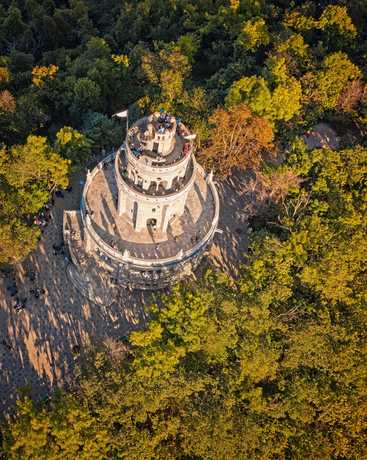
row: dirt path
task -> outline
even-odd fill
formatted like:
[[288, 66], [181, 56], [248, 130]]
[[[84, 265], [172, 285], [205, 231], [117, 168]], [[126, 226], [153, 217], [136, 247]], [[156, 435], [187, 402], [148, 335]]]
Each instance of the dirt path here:
[[340, 139], [335, 132], [328, 124], [324, 123], [319, 123], [307, 132], [303, 137], [304, 140], [308, 149], [322, 148], [326, 148], [337, 149], [340, 143]]

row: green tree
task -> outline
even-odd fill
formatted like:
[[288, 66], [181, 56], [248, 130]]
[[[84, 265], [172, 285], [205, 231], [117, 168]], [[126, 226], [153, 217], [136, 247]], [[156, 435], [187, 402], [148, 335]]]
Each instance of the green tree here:
[[46, 138], [39, 136], [31, 136], [27, 137], [27, 142], [23, 145], [17, 145], [12, 147], [8, 154], [3, 153], [3, 161], [1, 167], [1, 171], [9, 185], [19, 189], [31, 184], [36, 183], [40, 189], [47, 191], [51, 190], [57, 187], [65, 187], [68, 182], [67, 175], [69, 162], [60, 158], [60, 156], [47, 145]]
[[268, 114], [271, 106], [271, 93], [268, 87], [267, 83], [263, 77], [252, 76], [250, 77], [244, 77], [233, 83], [228, 92], [226, 99], [226, 104], [228, 107], [243, 103], [248, 106], [255, 115], [262, 116]]
[[[17, 262], [27, 255], [36, 247], [40, 234], [40, 229], [30, 227], [19, 218], [13, 218], [9, 217], [8, 219], [3, 215], [1, 207], [0, 209], [0, 258], [0, 265]], [[0, 192], [0, 197], [5, 200], [10, 198], [1, 193]]]
[[345, 6], [333, 5], [327, 5], [323, 11], [319, 19], [315, 19], [311, 16], [305, 16], [299, 10], [295, 10], [286, 15], [284, 22], [286, 26], [294, 29], [300, 32], [319, 30], [324, 32], [323, 37], [329, 49], [339, 49], [342, 47], [350, 46], [357, 35], [357, 30], [351, 19]]
[[277, 84], [274, 85], [274, 90], [271, 92], [266, 81], [263, 77], [245, 77], [233, 83], [228, 92], [226, 99], [226, 105], [230, 107], [242, 103], [246, 104], [252, 110], [254, 114], [263, 116], [271, 121], [277, 121], [282, 120], [287, 121], [291, 119], [294, 115], [298, 113], [301, 107], [301, 100], [302, 92], [301, 85], [297, 79], [287, 76], [286, 69], [279, 66], [275, 69], [272, 69], [272, 77]]
[[273, 92], [271, 102], [271, 117], [275, 120], [281, 120], [288, 121], [292, 119], [295, 115], [299, 113], [301, 106], [302, 91], [300, 82], [295, 77], [289, 77], [286, 81], [276, 86]]
[[242, 30], [237, 39], [237, 43], [246, 50], [250, 51], [254, 51], [260, 46], [269, 44], [270, 38], [267, 26], [265, 20], [262, 18], [252, 18], [252, 19], [245, 21], [243, 25]]
[[77, 122], [81, 122], [83, 113], [89, 110], [91, 111], [95, 111], [100, 109], [102, 105], [101, 92], [101, 87], [88, 77], [84, 77], [77, 79], [71, 77], [69, 81], [72, 85], [72, 90], [69, 94], [69, 99], [71, 104], [70, 111]]
[[331, 109], [336, 107], [341, 93], [345, 88], [349, 82], [358, 79], [361, 75], [361, 71], [348, 57], [345, 53], [339, 52], [325, 57], [321, 65], [320, 71], [315, 74], [305, 76], [304, 81], [305, 93], [310, 99], [316, 101], [325, 109]]
[[45, 137], [29, 136], [25, 145], [16, 145], [8, 149], [2, 148], [0, 152], [0, 203], [0, 226], [1, 240], [0, 263], [9, 263], [17, 261], [26, 256], [35, 246], [39, 230], [29, 225], [29, 217], [38, 212], [48, 200], [50, 191], [58, 187], [65, 187], [68, 183], [69, 161], [62, 158], [48, 146]]
[[27, 25], [23, 22], [22, 17], [21, 11], [16, 5], [16, 3], [12, 3], [9, 8], [6, 17], [3, 18], [3, 21], [1, 26], [6, 40], [9, 44], [12, 40], [19, 41], [22, 35], [25, 31], [27, 29]]
[[339, 34], [343, 37], [350, 39], [355, 39], [357, 35], [357, 31], [349, 15], [348, 16], [347, 8], [342, 6], [336, 5], [327, 5], [323, 11], [318, 22], [318, 27], [324, 30], [328, 30], [331, 36], [335, 37]]
[[85, 116], [83, 121], [82, 130], [88, 140], [92, 143], [94, 148], [107, 149], [112, 147], [116, 147], [122, 144], [123, 140], [123, 130], [120, 123], [114, 118], [112, 119], [101, 113], [95, 112], [88, 112]]
[[168, 111], [173, 108], [174, 101], [181, 98], [184, 92], [184, 81], [190, 69], [189, 59], [182, 53], [178, 46], [169, 46], [160, 50], [156, 53], [147, 52], [143, 54], [141, 67], [144, 74], [147, 79], [152, 85], [152, 97], [156, 104], [163, 104]]
[[83, 164], [89, 156], [90, 154], [92, 144], [86, 137], [85, 135], [74, 129], [66, 126], [61, 129], [57, 132], [56, 137], [55, 149], [61, 156], [70, 160], [75, 164]]

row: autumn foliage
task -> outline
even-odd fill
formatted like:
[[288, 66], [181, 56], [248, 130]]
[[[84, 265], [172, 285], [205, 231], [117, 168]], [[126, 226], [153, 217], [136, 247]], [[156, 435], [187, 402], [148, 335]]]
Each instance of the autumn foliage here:
[[47, 79], [51, 80], [55, 78], [56, 74], [57, 74], [58, 68], [56, 65], [51, 64], [51, 65], [47, 67], [45, 66], [37, 66], [33, 68], [32, 73], [32, 81], [34, 85], [38, 86], [42, 86]]
[[[81, 363], [75, 358], [75, 372], [64, 393], [53, 394], [48, 403], [22, 399], [1, 427], [0, 458], [6, 460], [95, 460], [116, 459], [141, 460], [367, 460], [367, 315], [366, 311], [367, 289], [367, 179], [366, 0], [341, 1], [209, 0], [63, 0], [1, 1], [0, 14], [0, 266], [20, 262], [36, 247], [41, 231], [32, 224], [34, 216], [48, 201], [53, 190], [67, 186], [70, 167], [86, 167], [92, 155], [122, 144], [124, 135], [119, 122], [110, 115], [128, 107], [131, 121], [162, 107], [171, 112], [195, 133], [199, 162], [222, 180], [236, 169], [247, 170], [240, 179], [247, 182], [241, 191], [245, 208], [235, 209], [230, 200], [220, 202], [223, 210], [241, 218], [234, 232], [228, 231], [225, 214], [219, 225], [224, 232], [214, 238], [223, 253], [233, 247], [244, 215], [249, 221], [248, 246], [236, 246], [246, 260], [235, 280], [225, 273], [209, 272], [176, 288], [152, 305], [143, 305], [149, 318], [145, 330], [118, 337], [126, 325], [113, 320], [113, 336]], [[66, 376], [55, 367], [65, 358], [61, 349], [51, 349], [47, 330], [41, 330], [32, 307], [17, 317], [12, 307], [0, 310], [5, 329], [16, 338], [17, 348], [9, 352], [0, 343], [1, 399], [11, 404], [18, 395], [9, 389], [7, 365], [31, 363], [25, 349], [31, 331], [39, 347], [49, 350], [60, 387]], [[301, 137], [320, 123], [330, 123], [340, 141], [340, 148], [306, 148]], [[78, 340], [62, 304], [53, 306], [67, 338]], [[278, 147], [279, 158], [269, 164], [274, 151]], [[47, 373], [40, 375], [43, 387]], [[33, 383], [37, 374], [27, 375]]]
[[228, 109], [218, 108], [209, 119], [209, 122], [212, 127], [210, 134], [210, 140], [208, 144], [201, 153], [201, 158], [205, 161], [207, 168], [213, 168], [218, 176], [225, 178], [236, 168], [244, 169], [248, 168], [257, 169], [263, 161], [265, 153], [269, 153], [273, 147], [272, 143], [274, 134], [271, 125], [265, 118], [253, 116], [249, 108], [244, 105], [238, 105]]
[[0, 91], [0, 111], [5, 112], [11, 113], [15, 112], [16, 107], [16, 103], [15, 99], [8, 89], [3, 91]]
[[346, 112], [351, 112], [355, 111], [358, 106], [361, 102], [366, 93], [366, 86], [362, 80], [353, 80], [348, 83], [341, 93], [339, 97], [338, 103], [337, 107]]

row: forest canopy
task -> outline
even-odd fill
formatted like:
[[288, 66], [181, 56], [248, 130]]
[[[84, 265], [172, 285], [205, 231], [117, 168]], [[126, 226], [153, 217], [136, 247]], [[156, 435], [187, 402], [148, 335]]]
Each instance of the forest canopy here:
[[[222, 181], [239, 172], [257, 181], [257, 200], [261, 202], [248, 217], [252, 231], [246, 259], [236, 279], [212, 269], [196, 283], [178, 286], [148, 309], [151, 319], [146, 330], [130, 334], [121, 361], [112, 360], [105, 350], [92, 351], [89, 362], [79, 370], [73, 391], [56, 393], [49, 403], [35, 403], [26, 397], [19, 402], [16, 414], [3, 426], [2, 455], [10, 459], [98, 459], [117, 458], [142, 459], [361, 459], [367, 457], [366, 421], [367, 401], [366, 388], [367, 214], [367, 91], [366, 87], [367, 29], [367, 5], [365, 1], [197, 0], [69, 0], [16, 0], [0, 2], [0, 266], [19, 262], [36, 248], [41, 233], [32, 221], [56, 190], [68, 187], [70, 172], [84, 168], [96, 152], [121, 145], [124, 133], [111, 114], [128, 107], [131, 120], [161, 107], [180, 117], [197, 136], [197, 158]], [[339, 149], [306, 147], [303, 135], [321, 122], [330, 124], [338, 134]]]

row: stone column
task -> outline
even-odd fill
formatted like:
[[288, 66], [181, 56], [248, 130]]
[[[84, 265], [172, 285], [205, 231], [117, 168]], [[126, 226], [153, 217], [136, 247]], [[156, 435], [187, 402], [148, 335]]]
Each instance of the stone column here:
[[125, 211], [126, 213], [126, 199], [122, 190], [119, 190], [118, 195], [118, 215], [121, 216]]
[[209, 184], [213, 182], [213, 170], [212, 170], [207, 174], [206, 178], [206, 182]]
[[92, 239], [89, 232], [89, 228], [91, 224], [89, 215], [86, 215], [86, 226], [84, 230], [85, 240], [85, 249], [87, 253], [90, 253], [92, 250], [93, 244]]
[[150, 186], [150, 181], [145, 177], [143, 180], [142, 186], [143, 190], [148, 190]]
[[169, 209], [168, 205], [164, 205], [162, 212], [161, 223], [161, 230], [164, 234], [167, 230], [168, 224], [170, 216], [169, 214], [168, 207]]

